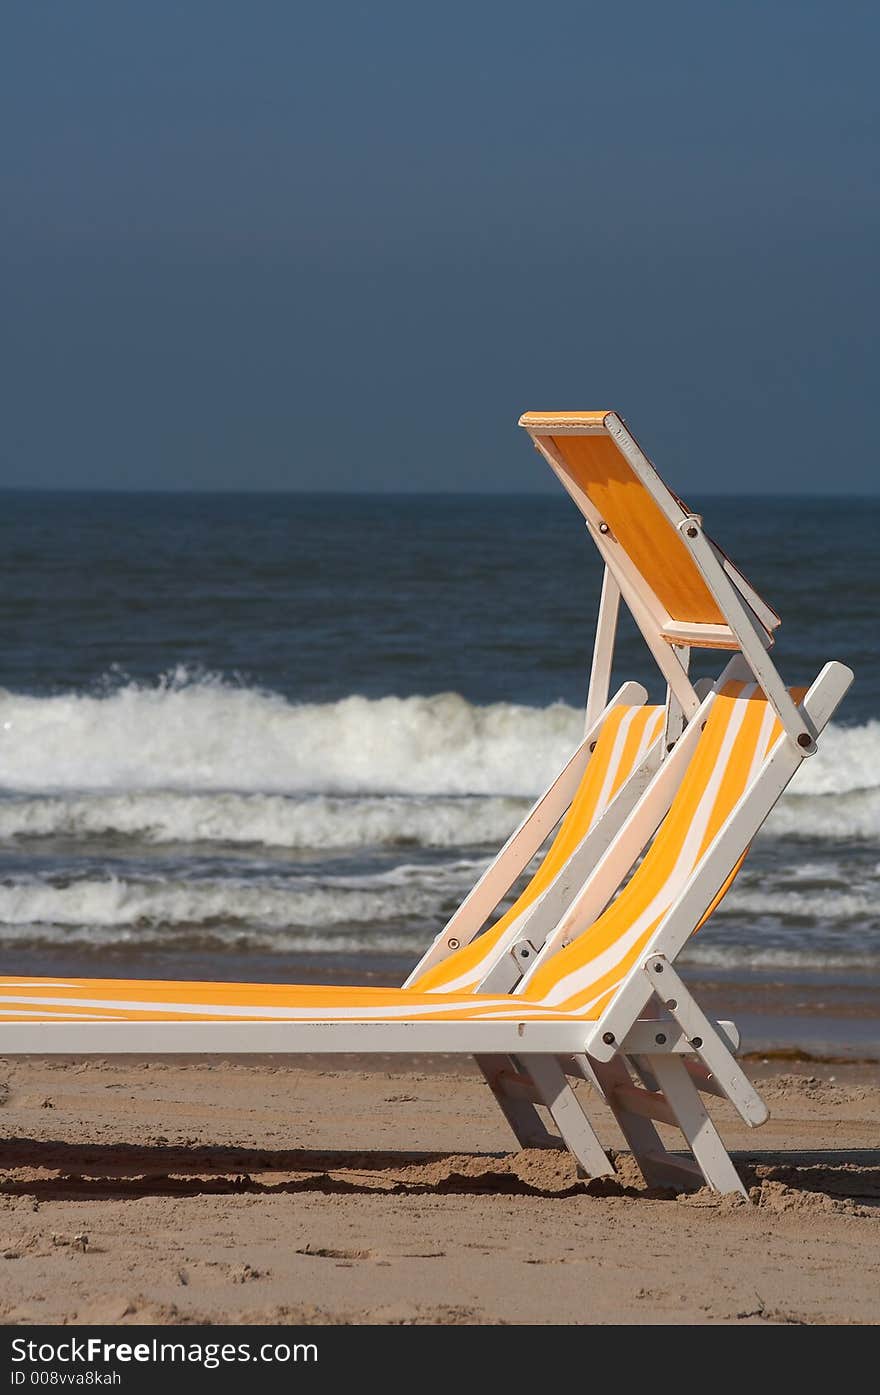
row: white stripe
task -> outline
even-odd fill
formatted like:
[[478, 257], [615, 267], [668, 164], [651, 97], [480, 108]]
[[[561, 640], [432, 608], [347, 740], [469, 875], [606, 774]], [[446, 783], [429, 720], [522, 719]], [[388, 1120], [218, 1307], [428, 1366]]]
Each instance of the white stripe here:
[[79, 1021], [93, 1021], [97, 1020], [116, 1021], [123, 1020], [118, 1015], [106, 1014], [98, 1015], [90, 1013], [87, 1017], [81, 1014], [76, 1014], [68, 1012], [12, 1008], [0, 1008], [0, 1017], [26, 1017], [44, 1020], [60, 1018], [64, 1020]]
[[661, 709], [658, 711], [652, 711], [645, 721], [633, 764], [633, 770], [637, 767], [646, 754], [654, 738], [656, 728], [665, 709]]
[[[777, 720], [775, 712], [768, 701], [762, 723], [753, 759], [750, 767], [747, 785], [748, 789], [764, 762], [768, 753], [773, 726]], [[784, 731], [780, 734], [784, 735]]]
[[665, 717], [665, 708], [658, 708], [652, 719], [648, 721], [639, 753], [639, 762], [646, 753], [660, 733]]
[[604, 812], [608, 802], [621, 761], [626, 740], [630, 727], [637, 713], [643, 709], [634, 707], [628, 710], [620, 722], [616, 733], [604, 778], [597, 800], [594, 815], [594, 819]]
[[13, 989], [26, 988], [35, 988], [44, 989], [48, 988], [67, 989], [75, 986], [73, 983], [44, 979], [32, 980], [24, 980], [0, 978], [0, 989], [5, 988]]

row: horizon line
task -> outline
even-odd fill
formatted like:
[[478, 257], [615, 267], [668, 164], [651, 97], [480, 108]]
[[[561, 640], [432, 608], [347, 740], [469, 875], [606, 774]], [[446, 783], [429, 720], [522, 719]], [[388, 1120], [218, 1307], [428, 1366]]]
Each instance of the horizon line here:
[[[289, 488], [191, 487], [62, 486], [40, 485], [0, 485], [0, 495], [35, 495], [139, 497], [247, 497], [251, 498], [292, 497], [338, 499], [352, 498], [365, 499], [399, 498], [556, 499], [562, 502], [566, 496], [550, 489], [485, 490], [463, 489], [323, 489]], [[809, 499], [813, 500], [880, 499], [880, 491], [806, 490], [796, 492], [776, 491], [736, 491], [710, 490], [687, 486], [687, 492], [714, 499]]]

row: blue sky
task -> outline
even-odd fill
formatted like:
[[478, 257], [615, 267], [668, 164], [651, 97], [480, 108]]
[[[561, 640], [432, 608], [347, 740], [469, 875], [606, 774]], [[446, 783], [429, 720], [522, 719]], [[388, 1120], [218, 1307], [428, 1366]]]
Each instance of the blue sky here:
[[514, 424], [524, 408], [620, 409], [670, 482], [685, 491], [877, 492], [878, 466], [873, 406], [878, 370], [878, 7], [853, 3], [641, 3], [369, 4], [64, 2], [13, 0], [4, 8], [0, 85], [3, 170], [0, 484], [12, 487], [511, 490], [556, 487]]

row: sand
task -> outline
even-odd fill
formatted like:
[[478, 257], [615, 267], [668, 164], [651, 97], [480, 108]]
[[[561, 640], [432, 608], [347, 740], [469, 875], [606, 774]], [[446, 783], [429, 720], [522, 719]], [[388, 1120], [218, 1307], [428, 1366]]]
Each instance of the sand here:
[[[511, 1138], [481, 1079], [459, 1063], [313, 1061], [292, 1067], [281, 1060], [16, 1060], [0, 1063], [5, 1131], [0, 1178], [0, 1319], [5, 1323], [214, 1323], [874, 1323], [880, 1318], [880, 1072], [876, 1065], [750, 1064], [773, 1114], [767, 1126], [750, 1133], [725, 1106], [712, 1106], [753, 1200], [646, 1190], [627, 1153], [619, 1152], [617, 1179], [580, 1180], [567, 1153], [510, 1151]], [[623, 1149], [612, 1119], [581, 1087], [603, 1143]]]

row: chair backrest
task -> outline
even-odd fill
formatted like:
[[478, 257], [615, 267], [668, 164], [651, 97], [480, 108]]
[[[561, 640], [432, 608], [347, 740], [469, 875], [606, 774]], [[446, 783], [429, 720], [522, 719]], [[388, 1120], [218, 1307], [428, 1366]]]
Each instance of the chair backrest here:
[[491, 969], [505, 941], [510, 942], [516, 937], [515, 924], [533, 907], [639, 765], [662, 731], [666, 709], [661, 706], [617, 706], [607, 716], [574, 798], [538, 868], [508, 911], [476, 938], [424, 971], [407, 986], [416, 991], [475, 991]]
[[[527, 412], [519, 419], [583, 514], [607, 563], [620, 570], [619, 581], [635, 587], [656, 629], [667, 641], [719, 648], [739, 648], [737, 637], [728, 627], [728, 617], [679, 530], [694, 515], [665, 484], [620, 417], [615, 412], [587, 412]], [[734, 565], [725, 557], [726, 573], [769, 640], [780, 618], [765, 604]], [[642, 627], [644, 617], [635, 619]]]
[[[646, 950], [654, 932], [706, 854], [710, 844], [750, 784], [782, 732], [782, 726], [762, 691], [753, 683], [731, 682], [714, 698], [707, 721], [677, 793], [647, 853], [619, 895], [591, 925], [582, 928], [566, 946], [540, 962], [524, 980], [519, 991], [524, 998], [595, 1021], [630, 970]], [[746, 849], [733, 849], [730, 868], [714, 899], [694, 929], [703, 924], [730, 886], [744, 859]], [[798, 701], [803, 691], [791, 694]]]

